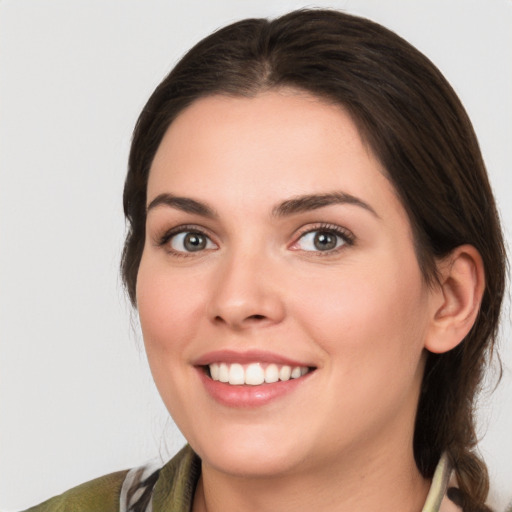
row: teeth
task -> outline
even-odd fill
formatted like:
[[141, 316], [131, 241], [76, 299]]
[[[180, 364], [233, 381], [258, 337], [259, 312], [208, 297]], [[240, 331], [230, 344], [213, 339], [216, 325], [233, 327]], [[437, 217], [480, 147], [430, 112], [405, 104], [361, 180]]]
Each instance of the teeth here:
[[[265, 372], [259, 363], [252, 363], [246, 368], [245, 375], [245, 383], [249, 385], [259, 385], [265, 382]], [[215, 379], [212, 374], [212, 378]]]
[[211, 376], [213, 380], [219, 380], [220, 372], [219, 364], [215, 363], [214, 363], [210, 365], [210, 370]]
[[221, 382], [227, 383], [229, 380], [229, 368], [227, 364], [223, 363], [222, 362], [219, 366], [219, 376], [218, 380]]
[[291, 378], [294, 379], [299, 378], [301, 375], [301, 371], [300, 367], [294, 367], [291, 372]]
[[266, 368], [265, 373], [265, 382], [268, 383], [273, 383], [278, 381], [279, 379], [279, 370], [276, 364], [271, 364]]
[[290, 366], [282, 366], [279, 373], [279, 379], [282, 381], [286, 381], [290, 379], [292, 370]]
[[245, 383], [245, 373], [242, 365], [236, 363], [230, 365], [229, 372], [229, 384], [234, 385], [241, 385]]
[[232, 385], [250, 385], [254, 386], [266, 383], [274, 383], [280, 381], [287, 381], [291, 379], [296, 379], [309, 373], [309, 367], [293, 367], [286, 365], [268, 364], [265, 369], [260, 363], [252, 363], [248, 365], [244, 365], [237, 363], [230, 364], [224, 363], [213, 363], [209, 365], [210, 375], [213, 380], [218, 381]]

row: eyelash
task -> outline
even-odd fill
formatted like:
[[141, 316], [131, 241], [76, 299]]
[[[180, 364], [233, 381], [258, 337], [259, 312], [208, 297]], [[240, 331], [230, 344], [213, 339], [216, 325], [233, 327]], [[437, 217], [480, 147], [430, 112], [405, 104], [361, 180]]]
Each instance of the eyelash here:
[[[335, 254], [342, 250], [347, 246], [353, 246], [355, 242], [355, 236], [348, 229], [332, 224], [322, 223], [312, 227], [309, 226], [298, 234], [293, 243], [289, 247], [291, 248], [298, 243], [305, 236], [311, 233], [318, 232], [323, 232], [334, 235], [342, 239], [343, 243], [342, 245], [333, 249], [323, 251], [319, 250], [315, 251], [304, 251], [302, 252], [314, 254], [315, 256], [322, 257]], [[189, 257], [194, 255], [194, 252], [180, 251], [171, 248], [169, 243], [171, 239], [177, 235], [182, 234], [191, 233], [200, 235], [206, 238], [211, 242], [215, 244], [205, 230], [195, 225], [181, 225], [167, 231], [161, 236], [157, 238], [156, 245], [162, 247], [168, 245], [167, 251], [174, 256], [181, 257]], [[197, 252], [204, 252], [203, 249]], [[301, 249], [291, 249], [299, 251]]]
[[[158, 237], [156, 246], [157, 245], [162, 247], [167, 245], [166, 250], [172, 255], [178, 257], [187, 257], [194, 256], [194, 252], [179, 251], [172, 248], [169, 243], [172, 238], [180, 234], [184, 234], [188, 233], [201, 235], [210, 241], [212, 241], [212, 237], [207, 234], [207, 232], [196, 225], [180, 225], [165, 232], [162, 236]], [[202, 250], [197, 252], [203, 252]]]
[[[299, 233], [292, 246], [298, 244], [302, 238], [309, 234], [317, 232], [324, 232], [339, 237], [343, 241], [342, 245], [333, 249], [323, 251], [319, 250], [315, 251], [302, 251], [317, 257], [324, 257], [336, 254], [348, 246], [353, 246], [355, 243], [355, 237], [352, 232], [347, 229], [337, 225], [322, 223], [312, 227], [309, 226], [304, 230]], [[300, 250], [299, 248], [294, 250]]]

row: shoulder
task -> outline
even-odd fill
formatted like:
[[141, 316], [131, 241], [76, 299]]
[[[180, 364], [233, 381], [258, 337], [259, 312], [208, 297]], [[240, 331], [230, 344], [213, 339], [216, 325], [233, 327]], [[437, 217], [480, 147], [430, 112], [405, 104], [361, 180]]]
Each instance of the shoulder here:
[[68, 512], [71, 510], [78, 512], [119, 512], [119, 507], [120, 493], [128, 471], [120, 471], [90, 481], [80, 485], [60, 495], [50, 499], [36, 506], [29, 509], [24, 512]]
[[142, 512], [151, 510], [154, 504], [158, 510], [190, 510], [196, 484], [200, 474], [200, 460], [188, 445], [187, 445], [166, 464], [162, 468], [160, 464], [152, 463], [139, 467], [110, 474], [85, 483], [23, 512], [125, 512], [129, 510], [134, 510]]

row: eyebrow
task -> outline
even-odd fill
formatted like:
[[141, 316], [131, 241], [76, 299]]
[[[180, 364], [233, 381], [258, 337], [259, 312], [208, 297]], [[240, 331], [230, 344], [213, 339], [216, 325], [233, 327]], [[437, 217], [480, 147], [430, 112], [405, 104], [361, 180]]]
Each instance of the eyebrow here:
[[295, 197], [285, 201], [278, 205], [273, 209], [272, 214], [277, 217], [282, 217], [314, 210], [333, 205], [342, 204], [354, 205], [362, 208], [372, 213], [375, 217], [380, 218], [376, 211], [368, 204], [362, 200], [350, 194], [342, 192], [334, 192], [330, 193], [305, 195]]
[[[354, 205], [362, 208], [372, 213], [375, 217], [380, 218], [376, 212], [370, 205], [353, 195], [342, 192], [334, 192], [322, 194], [313, 194], [298, 196], [284, 201], [273, 208], [272, 215], [276, 217], [283, 217], [314, 210], [333, 205], [344, 204]], [[218, 214], [214, 209], [205, 203], [194, 200], [190, 198], [177, 196], [167, 193], [162, 193], [152, 200], [147, 208], [147, 212], [159, 206], [164, 205], [189, 213], [195, 214], [209, 218], [217, 218]]]
[[148, 206], [146, 211], [147, 213], [158, 206], [165, 205], [182, 211], [188, 213], [196, 214], [208, 218], [216, 218], [218, 216], [214, 209], [206, 204], [187, 197], [181, 197], [166, 193], [162, 193], [152, 200]]

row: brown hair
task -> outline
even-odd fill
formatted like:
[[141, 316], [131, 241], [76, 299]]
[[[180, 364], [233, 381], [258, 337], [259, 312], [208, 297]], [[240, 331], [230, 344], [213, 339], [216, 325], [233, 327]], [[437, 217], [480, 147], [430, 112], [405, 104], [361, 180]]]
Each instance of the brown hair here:
[[247, 19], [223, 28], [204, 39], [191, 49], [157, 88], [143, 109], [135, 128], [124, 192], [124, 209], [129, 227], [122, 259], [122, 276], [134, 306], [137, 274], [145, 240], [146, 192], [149, 169], [164, 133], [179, 113], [198, 98], [214, 94], [252, 97], [263, 90], [287, 86], [303, 90], [345, 107], [358, 125], [361, 134], [385, 168], [407, 211], [413, 228], [418, 259], [425, 279], [433, 285], [436, 280], [435, 260], [463, 244], [471, 244], [478, 250], [484, 262], [486, 286], [478, 318], [464, 341], [449, 353], [428, 355], [415, 426], [414, 451], [417, 465], [424, 477], [431, 477], [441, 454], [447, 452], [457, 473], [464, 510], [483, 510], [489, 488], [486, 467], [475, 453], [476, 438], [473, 407], [488, 357], [496, 337], [505, 278], [505, 253], [496, 207], [472, 125], [455, 93], [436, 67], [422, 54], [399, 36], [374, 22], [332, 10], [299, 10], [270, 21], [263, 19]]

